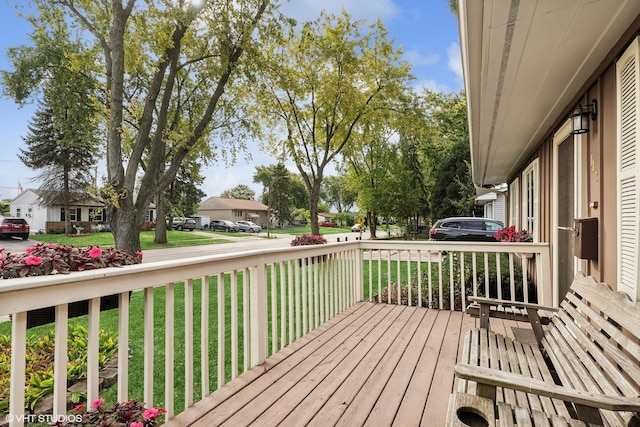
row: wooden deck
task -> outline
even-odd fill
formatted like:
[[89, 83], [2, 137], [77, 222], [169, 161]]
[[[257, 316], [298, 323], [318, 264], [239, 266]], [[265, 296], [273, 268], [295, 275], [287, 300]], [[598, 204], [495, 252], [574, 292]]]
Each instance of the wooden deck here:
[[[445, 422], [449, 396], [454, 386], [453, 368], [461, 351], [461, 340], [467, 330], [475, 326], [476, 320], [462, 313], [421, 308], [371, 303], [359, 303], [269, 358], [263, 365], [253, 368], [168, 422], [165, 426], [319, 426], [419, 426], [442, 426]], [[513, 328], [528, 328], [525, 324], [492, 319], [492, 330], [514, 336]]]

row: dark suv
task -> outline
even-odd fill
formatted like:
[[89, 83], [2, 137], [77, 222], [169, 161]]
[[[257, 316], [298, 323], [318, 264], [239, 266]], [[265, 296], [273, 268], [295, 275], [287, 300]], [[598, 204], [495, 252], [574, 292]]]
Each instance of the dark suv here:
[[430, 240], [447, 241], [473, 241], [496, 242], [494, 236], [497, 231], [503, 228], [503, 223], [499, 221], [484, 218], [472, 217], [453, 217], [439, 220], [438, 220], [430, 230]]
[[231, 221], [227, 220], [212, 220], [210, 223], [210, 230], [213, 231], [239, 232], [239, 229], [237, 225]]
[[29, 238], [30, 228], [29, 224], [23, 218], [9, 217], [0, 217], [0, 237], [5, 238], [14, 236], [22, 238], [23, 240], [27, 240]]

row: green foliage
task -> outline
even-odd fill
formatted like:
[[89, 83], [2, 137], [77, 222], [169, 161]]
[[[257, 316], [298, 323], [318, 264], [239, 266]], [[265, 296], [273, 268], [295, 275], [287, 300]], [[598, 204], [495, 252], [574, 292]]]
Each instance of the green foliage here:
[[5, 200], [0, 200], [0, 215], [5, 216], [9, 216], [10, 214], [10, 204], [11, 200], [9, 199], [3, 199]]
[[5, 279], [56, 274], [64, 274], [74, 271], [80, 271], [111, 267], [118, 267], [126, 265], [139, 264], [142, 260], [142, 253], [132, 255], [125, 251], [114, 248], [108, 248], [102, 249], [96, 246], [80, 248], [78, 247], [39, 243], [23, 252], [15, 254], [7, 253], [0, 249], [0, 277]]
[[[461, 309], [461, 296], [460, 279], [462, 275], [466, 290], [466, 295], [473, 295], [474, 275], [473, 255], [469, 253], [464, 253], [464, 270], [461, 270], [460, 259], [461, 253], [448, 253], [443, 261], [443, 309], [450, 309], [451, 292], [450, 285], [450, 279], [453, 275], [455, 309]], [[489, 270], [487, 275], [486, 273], [482, 254], [479, 254], [475, 265], [476, 282], [479, 296], [487, 296], [487, 285], [489, 290], [488, 296], [492, 298], [498, 298], [498, 271], [496, 267], [494, 255], [490, 255]], [[500, 257], [500, 267], [501, 299], [511, 299], [509, 255], [502, 253]], [[521, 267], [514, 261], [515, 300], [523, 301], [524, 292], [522, 287], [523, 279], [523, 272]], [[532, 279], [528, 278], [529, 290], [528, 288], [529, 302], [536, 302], [536, 291]], [[439, 307], [439, 290], [436, 285], [434, 292], [434, 307]], [[449, 257], [453, 257], [453, 271], [451, 271]], [[433, 279], [434, 283], [438, 283], [438, 279]], [[427, 276], [427, 272], [423, 272], [423, 276]]]
[[251, 188], [244, 184], [239, 184], [231, 189], [223, 191], [220, 195], [220, 197], [225, 198], [247, 200], [255, 200], [256, 194]]
[[327, 240], [321, 236], [317, 235], [314, 235], [310, 233], [308, 233], [295, 237], [291, 242], [291, 246], [300, 246], [313, 245], [326, 244]]
[[408, 64], [401, 62], [401, 51], [394, 48], [383, 25], [378, 21], [365, 27], [363, 22], [354, 21], [344, 12], [339, 16], [322, 13], [319, 19], [301, 24], [301, 28], [292, 26], [282, 38], [265, 46], [262, 58], [266, 72], [261, 74], [254, 92], [260, 120], [270, 116], [269, 146], [273, 154], [287, 156], [295, 163], [310, 195], [309, 207], [312, 233], [319, 234], [317, 214], [321, 188], [326, 167], [340, 154], [352, 151], [351, 145], [361, 127], [384, 119], [387, 112], [393, 110], [404, 93], [410, 77]]
[[347, 186], [347, 178], [345, 174], [344, 176], [326, 176], [322, 182], [321, 191], [321, 198], [329, 207], [333, 206], [339, 212], [350, 211], [356, 201], [358, 196], [358, 192], [351, 189]]
[[[28, 408], [33, 409], [38, 402], [53, 394], [53, 366], [55, 350], [54, 330], [50, 332], [40, 337], [29, 337], [27, 341], [26, 358], [26, 377], [25, 402]], [[67, 376], [70, 384], [86, 378], [88, 331], [83, 325], [69, 325], [68, 334], [68, 353]], [[9, 393], [11, 345], [11, 337], [4, 335], [0, 335], [0, 414], [7, 413], [9, 406]], [[117, 334], [101, 330], [99, 336], [99, 358], [98, 363], [100, 368], [117, 353]]]
[[352, 226], [355, 222], [355, 220], [353, 216], [346, 212], [342, 212], [335, 214], [334, 214], [331, 219], [341, 225], [343, 225]]
[[[139, 233], [151, 203], [172, 184], [184, 163], [200, 158], [205, 164], [216, 160], [230, 165], [246, 147], [245, 141], [257, 134], [260, 122], [247, 119], [246, 112], [254, 108], [247, 99], [253, 88], [252, 77], [262, 64], [257, 60], [258, 40], [265, 42], [279, 31], [280, 24], [275, 13], [276, 3], [265, 0], [240, 0], [228, 8], [218, 2], [131, 2], [116, 8], [109, 0], [34, 0], [31, 4], [36, 11], [28, 20], [33, 26], [31, 45], [10, 48], [11, 70], [1, 75], [8, 94], [18, 102], [41, 95], [41, 90], [49, 79], [51, 60], [40, 53], [73, 53], [68, 69], [74, 83], [86, 75], [90, 82], [100, 82], [86, 98], [100, 107], [98, 123], [105, 132], [107, 181], [119, 199], [107, 207], [117, 247], [133, 253], [140, 248]], [[72, 43], [65, 44], [63, 31], [73, 36]]]
[[295, 205], [295, 200], [294, 183], [292, 174], [288, 171], [283, 162], [277, 164], [268, 166], [257, 166], [255, 174], [253, 176], [253, 182], [260, 183], [264, 186], [264, 191], [262, 197], [263, 203], [269, 206], [272, 215], [276, 217], [279, 225], [283, 225], [286, 222], [290, 222], [292, 218], [292, 209]]

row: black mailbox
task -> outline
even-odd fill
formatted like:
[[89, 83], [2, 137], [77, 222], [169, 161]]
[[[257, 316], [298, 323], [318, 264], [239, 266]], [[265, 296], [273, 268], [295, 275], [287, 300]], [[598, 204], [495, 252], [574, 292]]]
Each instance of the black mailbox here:
[[574, 227], [575, 231], [574, 236], [574, 255], [578, 258], [583, 259], [594, 260], [598, 259], [598, 218], [585, 218], [583, 219], [575, 219], [575, 223]]

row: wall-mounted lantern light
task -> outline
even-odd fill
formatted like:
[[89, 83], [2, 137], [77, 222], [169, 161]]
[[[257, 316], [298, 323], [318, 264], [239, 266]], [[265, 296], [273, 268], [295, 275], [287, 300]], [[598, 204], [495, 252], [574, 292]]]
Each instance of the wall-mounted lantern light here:
[[578, 105], [571, 115], [572, 125], [572, 134], [580, 134], [585, 133], [589, 131], [589, 118], [594, 121], [596, 120], [597, 116], [597, 102], [594, 98], [591, 104], [585, 105]]

